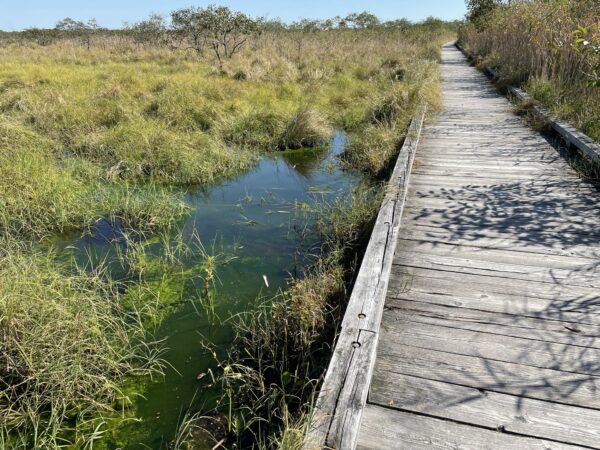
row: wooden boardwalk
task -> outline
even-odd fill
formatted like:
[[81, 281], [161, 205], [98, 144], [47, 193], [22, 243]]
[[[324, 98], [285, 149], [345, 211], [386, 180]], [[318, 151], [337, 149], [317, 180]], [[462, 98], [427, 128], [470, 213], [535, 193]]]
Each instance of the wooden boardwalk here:
[[413, 166], [390, 278], [371, 383], [358, 434], [358, 449], [555, 449], [600, 448], [600, 194], [589, 184], [582, 182], [551, 145], [511, 112], [511, 106], [453, 45], [444, 46], [442, 63], [444, 110], [425, 125]]

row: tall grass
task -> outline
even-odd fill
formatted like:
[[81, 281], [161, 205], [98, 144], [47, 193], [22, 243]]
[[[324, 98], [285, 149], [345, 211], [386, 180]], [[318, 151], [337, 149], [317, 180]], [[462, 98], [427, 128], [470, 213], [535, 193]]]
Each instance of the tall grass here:
[[479, 57], [481, 63], [498, 68], [502, 82], [521, 84], [536, 99], [548, 107], [558, 116], [567, 119], [594, 139], [600, 141], [600, 89], [590, 84], [591, 68], [600, 62], [598, 54], [583, 51], [577, 40], [576, 30], [580, 27], [590, 27], [591, 33], [597, 33], [597, 27], [600, 22], [600, 9], [596, 0], [527, 0], [499, 6], [477, 27], [471, 23], [460, 30], [460, 40], [467, 50]]
[[4, 448], [58, 448], [70, 442], [84, 445], [94, 441], [99, 415], [115, 411], [128, 400], [122, 384], [123, 377], [129, 375], [153, 375], [163, 371], [158, 349], [149, 339], [144, 323], [146, 315], [153, 315], [154, 304], [141, 298], [124, 308], [119, 285], [111, 281], [102, 267], [91, 272], [75, 271], [59, 265], [52, 256], [4, 242], [0, 260], [0, 338], [2, 345], [0, 356], [0, 434]]
[[0, 232], [5, 235], [40, 239], [52, 233], [85, 228], [100, 217], [107, 216], [120, 220], [124, 225], [146, 230], [171, 224], [187, 212], [182, 193], [154, 183], [135, 184], [131, 183], [103, 183], [97, 178], [95, 170], [86, 161], [61, 154], [61, 149], [56, 143], [12, 119], [0, 118]]
[[[205, 264], [187, 271], [182, 263], [189, 255], [188, 243], [165, 235], [188, 210], [183, 200], [185, 185], [211, 183], [249, 168], [263, 152], [319, 145], [328, 140], [336, 127], [349, 131], [352, 143], [345, 157], [347, 165], [379, 176], [394, 156], [412, 113], [421, 101], [434, 103], [440, 43], [449, 36], [445, 29], [430, 30], [417, 26], [403, 30], [346, 30], [311, 32], [269, 32], [261, 35], [221, 67], [193, 52], [139, 44], [127, 39], [108, 39], [97, 45], [65, 40], [42, 46], [32, 42], [0, 42], [0, 282], [0, 445], [7, 448], [49, 448], [90, 446], [101, 437], [109, 417], [130, 402], [123, 383], [129, 376], [161, 374], [160, 352], [149, 331], [165, 315], [164, 303], [189, 300], [197, 295], [185, 289], [199, 276], [208, 294], [216, 261], [205, 251]], [[237, 338], [231, 355], [218, 379], [227, 395], [221, 404], [228, 412], [227, 427], [232, 440], [244, 446], [254, 440], [269, 448], [277, 445], [277, 433], [291, 449], [302, 426], [299, 421], [324, 367], [352, 277], [352, 269], [378, 206], [378, 192], [362, 188], [347, 202], [327, 206], [318, 224], [324, 246], [316, 265], [273, 301], [263, 302], [236, 322]], [[101, 217], [122, 227], [116, 259], [126, 278], [113, 279], [110, 262], [87, 268], [64, 262], [38, 248], [39, 241], [66, 230], [85, 230]]]

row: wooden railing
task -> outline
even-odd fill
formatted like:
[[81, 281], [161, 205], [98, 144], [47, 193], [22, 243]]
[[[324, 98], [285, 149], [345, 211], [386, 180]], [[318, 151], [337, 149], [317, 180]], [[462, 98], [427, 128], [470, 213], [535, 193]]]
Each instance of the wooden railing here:
[[403, 145], [400, 151], [365, 254], [346, 310], [339, 336], [316, 403], [304, 449], [310, 450], [326, 448], [337, 449], [355, 449], [363, 410], [366, 403], [375, 361], [380, 326], [390, 273], [401, 221], [410, 174], [419, 140], [425, 112], [424, 107], [412, 120]]

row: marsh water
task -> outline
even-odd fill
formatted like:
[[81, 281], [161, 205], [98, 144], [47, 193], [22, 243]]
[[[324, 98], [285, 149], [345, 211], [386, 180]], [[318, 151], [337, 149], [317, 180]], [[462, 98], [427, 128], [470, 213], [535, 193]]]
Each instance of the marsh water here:
[[[270, 298], [286, 286], [292, 276], [299, 275], [318, 247], [318, 240], [309, 224], [315, 220], [313, 205], [346, 196], [362, 180], [360, 175], [341, 169], [338, 157], [345, 145], [345, 136], [339, 132], [329, 145], [322, 148], [282, 152], [264, 158], [250, 170], [234, 179], [213, 186], [185, 191], [186, 201], [193, 209], [182, 225], [184, 235], [197, 234], [205, 247], [228, 256], [227, 263], [217, 267], [213, 300], [216, 319], [192, 301], [177, 308], [163, 321], [156, 332], [157, 338], [164, 339], [165, 352], [162, 356], [167, 363], [164, 378], [147, 383], [130, 411], [131, 416], [139, 418], [118, 426], [105, 435], [102, 446], [106, 448], [167, 448], [187, 410], [197, 410], [201, 405], [208, 407], [220, 393], [207, 387], [205, 374], [216, 367], [216, 359], [203, 347], [202, 342], [211, 342], [223, 356], [233, 338], [231, 326], [225, 319], [249, 309], [260, 298]], [[89, 235], [64, 240], [62, 248], [76, 258], [101, 258], [115, 251], [114, 227], [100, 221]], [[199, 262], [192, 257], [188, 262], [191, 268]]]

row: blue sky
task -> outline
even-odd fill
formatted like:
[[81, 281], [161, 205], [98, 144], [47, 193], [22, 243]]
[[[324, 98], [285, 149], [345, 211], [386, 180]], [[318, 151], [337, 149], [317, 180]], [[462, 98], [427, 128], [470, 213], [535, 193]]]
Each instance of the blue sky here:
[[228, 6], [254, 16], [264, 16], [292, 21], [302, 17], [317, 18], [326, 18], [364, 10], [370, 11], [383, 19], [393, 19], [403, 17], [416, 21], [431, 15], [445, 19], [458, 19], [463, 17], [465, 12], [464, 0], [329, 0], [236, 0], [207, 1], [189, 0], [31, 0], [0, 0], [0, 30], [17, 30], [30, 27], [52, 27], [59, 20], [67, 16], [80, 20], [86, 20], [93, 17], [97, 19], [100, 25], [110, 27], [118, 27], [125, 21], [134, 22], [145, 18], [152, 12], [166, 14], [176, 8], [188, 6], [205, 6], [210, 3], [215, 3]]

